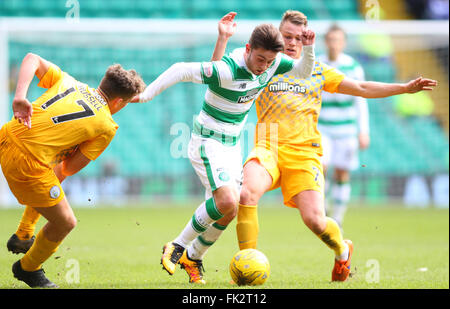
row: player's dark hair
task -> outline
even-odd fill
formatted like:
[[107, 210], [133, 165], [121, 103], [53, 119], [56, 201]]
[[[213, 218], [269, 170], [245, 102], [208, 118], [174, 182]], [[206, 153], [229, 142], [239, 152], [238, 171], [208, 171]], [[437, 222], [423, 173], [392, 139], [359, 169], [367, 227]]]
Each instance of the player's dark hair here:
[[130, 70], [126, 70], [119, 64], [116, 64], [109, 66], [105, 74], [105, 75], [100, 83], [99, 87], [104, 94], [108, 97], [109, 101], [118, 97], [127, 100], [140, 93], [144, 90], [146, 86], [142, 79], [136, 71], [132, 69]]
[[249, 44], [252, 49], [261, 48], [275, 52], [279, 52], [284, 50], [284, 42], [280, 32], [276, 27], [271, 24], [261, 24], [254, 29], [250, 38]]

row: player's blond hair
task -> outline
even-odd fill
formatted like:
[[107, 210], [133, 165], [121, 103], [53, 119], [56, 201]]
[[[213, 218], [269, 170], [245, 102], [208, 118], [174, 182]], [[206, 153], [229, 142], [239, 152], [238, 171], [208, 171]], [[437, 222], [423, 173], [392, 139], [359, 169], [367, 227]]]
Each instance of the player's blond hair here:
[[282, 25], [286, 22], [290, 22], [295, 25], [303, 25], [306, 27], [308, 22], [307, 20], [307, 16], [301, 12], [300, 11], [292, 10], [287, 10], [283, 15], [280, 24], [279, 28], [281, 29]]
[[262, 24], [254, 28], [251, 36], [249, 40], [249, 44], [252, 49], [262, 48], [266, 50], [274, 51], [275, 52], [279, 52], [284, 50], [284, 42], [280, 32], [276, 27], [271, 24]]
[[119, 97], [125, 100], [129, 100], [134, 96], [144, 91], [146, 86], [139, 74], [133, 69], [129, 70], [125, 70], [120, 64], [116, 64], [109, 66], [99, 86], [102, 92], [111, 100]]

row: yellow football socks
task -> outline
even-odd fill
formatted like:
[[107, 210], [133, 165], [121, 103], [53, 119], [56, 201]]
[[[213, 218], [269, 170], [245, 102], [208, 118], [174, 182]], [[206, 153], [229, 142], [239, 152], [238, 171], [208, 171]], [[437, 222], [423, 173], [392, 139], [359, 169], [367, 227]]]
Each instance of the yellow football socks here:
[[40, 215], [33, 207], [27, 206], [26, 206], [22, 216], [22, 218], [20, 222], [16, 232], [15, 233], [21, 241], [22, 240], [29, 240], [34, 234], [36, 225], [40, 217]]
[[39, 270], [42, 264], [55, 252], [56, 252], [61, 242], [54, 242], [47, 239], [44, 234], [43, 229], [41, 229], [37, 235], [35, 240], [32, 246], [29, 250], [23, 257], [21, 260], [21, 265], [23, 270], [28, 271], [34, 271]]
[[336, 257], [341, 257], [347, 253], [348, 255], [348, 246], [344, 243], [341, 231], [336, 221], [331, 218], [326, 217], [327, 223], [325, 231], [318, 235], [319, 238], [331, 249], [335, 252]]
[[256, 248], [259, 229], [257, 209], [257, 205], [245, 205], [239, 204], [238, 212], [237, 217], [237, 223], [236, 227], [239, 245], [240, 250], [254, 248]]

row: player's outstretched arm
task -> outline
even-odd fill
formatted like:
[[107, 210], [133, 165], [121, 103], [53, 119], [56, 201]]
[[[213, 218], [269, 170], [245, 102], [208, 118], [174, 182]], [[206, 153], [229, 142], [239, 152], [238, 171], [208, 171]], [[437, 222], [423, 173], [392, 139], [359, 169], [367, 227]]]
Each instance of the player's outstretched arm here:
[[234, 19], [237, 14], [236, 12], [229, 12], [219, 21], [218, 26], [218, 38], [216, 42], [215, 48], [212, 56], [211, 61], [217, 61], [221, 60], [225, 53], [226, 48], [228, 40], [235, 32], [237, 25]]
[[174, 64], [149, 85], [146, 88], [139, 96], [132, 99], [131, 102], [139, 102], [143, 103], [151, 100], [162, 92], [166, 89], [180, 82], [186, 82], [203, 83], [201, 72], [201, 62], [180, 62]]
[[51, 64], [51, 63], [37, 55], [29, 52], [24, 58], [20, 67], [17, 85], [15, 94], [12, 105], [14, 117], [29, 128], [31, 128], [31, 118], [33, 110], [31, 104], [27, 98], [27, 93], [32, 80], [35, 74], [40, 79], [44, 76]]
[[387, 83], [368, 81], [357, 81], [346, 77], [338, 86], [337, 92], [350, 95], [359, 96], [366, 98], [382, 98], [407, 93], [415, 93], [421, 91], [432, 91], [436, 85], [437, 87], [437, 81], [430, 79], [419, 77], [419, 78], [412, 80], [407, 83]]

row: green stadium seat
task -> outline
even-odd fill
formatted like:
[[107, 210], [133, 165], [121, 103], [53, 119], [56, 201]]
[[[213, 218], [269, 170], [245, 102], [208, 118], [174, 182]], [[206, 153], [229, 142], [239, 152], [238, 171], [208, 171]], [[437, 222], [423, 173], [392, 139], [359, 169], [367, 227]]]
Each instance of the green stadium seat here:
[[[90, 17], [95, 17], [97, 12], [103, 9], [105, 9], [104, 8], [106, 4], [104, 1], [98, 0], [91, 0], [89, 1], [84, 1], [80, 6], [80, 14], [81, 12], [85, 13], [87, 12], [88, 13]], [[118, 1], [111, 1], [111, 3], [116, 3], [120, 1]]]
[[[136, 0], [132, 1], [124, 0], [91, 0], [87, 1], [79, 1], [81, 17], [118, 18], [198, 18], [202, 19], [209, 18], [216, 19], [230, 11], [237, 11], [239, 18], [258, 19], [270, 19], [279, 20], [283, 12], [288, 9], [300, 10], [306, 14], [310, 19], [325, 18], [331, 17], [337, 19], [360, 18], [355, 2], [351, 0], [334, 1], [326, 0], [325, 2], [309, 0], [298, 1], [294, 0], [280, 0], [276, 1], [264, 0], [252, 0], [248, 1], [230, 0], [224, 1], [204, 0], [186, 1], [182, 0], [160, 1]], [[4, 16], [14, 16], [65, 17], [69, 9], [66, 5], [66, 0], [44, 0], [38, 1], [16, 0], [0, 1], [0, 14]]]
[[[0, 11], [1, 15], [5, 16], [29, 16], [28, 11], [28, 3], [24, 1], [12, 0], [14, 1], [2, 1], [2, 10]], [[8, 13], [8, 15], [5, 14]]]
[[224, 13], [222, 16], [229, 12], [233, 11], [237, 13], [237, 17], [235, 18], [240, 18], [240, 6], [242, 2], [243, 1], [237, 0], [229, 0], [225, 1], [216, 1], [215, 4], [218, 9]]
[[352, 0], [343, 0], [339, 1], [331, 0], [325, 0], [323, 3], [326, 8], [327, 8], [332, 19], [338, 20], [351, 19], [356, 19], [359, 17], [358, 8], [356, 2]]

